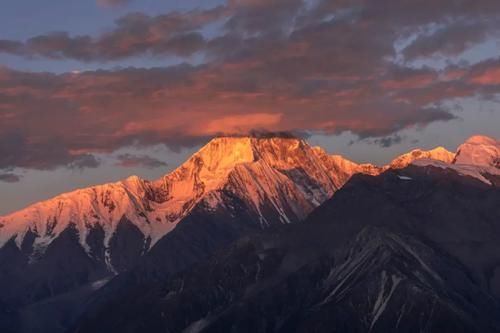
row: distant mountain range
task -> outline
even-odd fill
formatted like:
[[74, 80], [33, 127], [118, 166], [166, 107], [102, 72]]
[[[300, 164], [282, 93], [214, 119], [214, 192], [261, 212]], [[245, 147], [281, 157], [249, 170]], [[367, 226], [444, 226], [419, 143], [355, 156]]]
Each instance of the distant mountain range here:
[[359, 164], [309, 145], [302, 139], [286, 136], [216, 137], [177, 169], [157, 181], [147, 181], [134, 176], [117, 183], [101, 185], [64, 194], [0, 218], [0, 328], [14, 332], [433, 332], [499, 332], [500, 250], [496, 244], [500, 234], [500, 142], [484, 136], [473, 136], [452, 153], [441, 147], [429, 151], [415, 150], [399, 157], [386, 166]]

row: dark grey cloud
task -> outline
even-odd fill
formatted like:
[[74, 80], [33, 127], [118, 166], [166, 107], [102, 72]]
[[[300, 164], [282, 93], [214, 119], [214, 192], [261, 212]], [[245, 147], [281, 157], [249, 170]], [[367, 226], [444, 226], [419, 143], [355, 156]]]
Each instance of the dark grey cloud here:
[[78, 169], [82, 170], [88, 168], [95, 168], [99, 167], [101, 162], [98, 158], [91, 154], [76, 154], [76, 156], [72, 156], [71, 161], [67, 166], [71, 169]]
[[410, 59], [440, 55], [448, 56], [460, 54], [470, 47], [482, 42], [492, 35], [498, 36], [498, 32], [500, 28], [500, 2], [495, 0], [464, 1], [460, 0], [442, 0], [438, 1], [428, 0], [380, 0], [376, 1], [366, 0], [321, 0], [315, 11], [316, 18], [325, 18], [333, 14], [347, 13], [358, 25], [370, 27], [373, 36], [382, 36], [382, 38], [391, 38], [387, 33], [392, 32], [397, 38], [405, 40], [411, 38], [416, 40], [403, 53]]
[[17, 55], [21, 55], [23, 54], [22, 50], [23, 46], [23, 43], [18, 41], [10, 40], [0, 40], [0, 52]]
[[166, 167], [168, 163], [146, 155], [138, 155], [132, 154], [126, 153], [128, 154], [121, 154], [116, 157], [117, 159], [116, 165], [123, 167], [142, 167], [149, 168], [154, 169], [152, 168]]
[[[89, 153], [72, 151], [68, 146], [66, 138], [62, 137], [55, 137], [47, 133], [43, 137], [26, 128], [23, 130], [17, 130], [13, 131], [0, 125], [2, 132], [0, 135], [0, 169], [12, 169], [18, 167], [27, 169], [46, 170], [50, 170], [60, 166], [64, 166], [71, 169], [97, 168], [101, 163], [96, 157]], [[33, 115], [24, 114], [19, 117], [27, 116], [26, 120], [33, 119]], [[48, 126], [41, 123], [41, 126]]]
[[[54, 59], [68, 58], [86, 62], [115, 60], [142, 55], [167, 55], [188, 56], [198, 52], [212, 55], [215, 47], [218, 55], [245, 54], [260, 51], [251, 49], [253, 45], [292, 43], [296, 48], [302, 47], [296, 41], [303, 36], [317, 34], [316, 38], [321, 39], [325, 50], [332, 49], [324, 57], [337, 56], [333, 51], [337, 48], [342, 50], [335, 61], [357, 54], [372, 59], [382, 59], [379, 51], [384, 49], [384, 57], [392, 56], [394, 42], [416, 36], [414, 41], [402, 53], [409, 59], [439, 55], [455, 55], [495, 34], [500, 30], [500, 3], [496, 0], [480, 0], [476, 1], [448, 0], [439, 1], [427, 0], [349, 0], [321, 0], [314, 2], [303, 0], [229, 0], [225, 5], [206, 10], [195, 10], [187, 12], [175, 12], [154, 16], [138, 13], [132, 13], [119, 18], [112, 29], [97, 36], [72, 36], [65, 32], [54, 32], [32, 37], [25, 41], [0, 40], [0, 52], [31, 57], [44, 57]], [[201, 31], [208, 25], [215, 22], [224, 23], [224, 30], [213, 39], [206, 40]], [[102, 2], [112, 5], [126, 2], [126, 0], [107, 0]], [[375, 46], [370, 53], [368, 46]]]
[[18, 175], [11, 173], [0, 173], [0, 182], [13, 183], [19, 182], [21, 179], [22, 178]]
[[387, 148], [393, 145], [401, 143], [403, 139], [400, 135], [396, 134], [395, 135], [384, 137], [377, 139], [373, 140], [375, 144], [377, 144], [384, 148]]
[[114, 28], [95, 37], [87, 35], [73, 36], [66, 32], [53, 32], [32, 37], [23, 42], [11, 40], [0, 40], [0, 52], [24, 56], [29, 58], [36, 57], [42, 57], [52, 59], [72, 59], [84, 62], [117, 60], [143, 54], [188, 56], [203, 49], [205, 42], [203, 35], [197, 31], [205, 25], [221, 18], [224, 14], [224, 7], [217, 7], [213, 9], [203, 11], [197, 10], [185, 13], [174, 12], [162, 15], [152, 16], [141, 13], [133, 13], [125, 15], [117, 20]]
[[435, 29], [430, 32], [419, 35], [416, 40], [402, 51], [406, 59], [410, 59], [430, 57], [438, 55], [441, 56], [455, 56], [461, 54], [472, 46], [485, 40], [489, 36], [498, 36], [500, 29], [500, 24], [498, 21], [494, 22], [488, 22], [471, 20], [469, 21], [458, 20], [458, 21], [447, 24]]
[[225, 25], [226, 29], [245, 33], [256, 33], [271, 34], [282, 33], [293, 27], [294, 21], [306, 7], [306, 2], [299, 0], [275, 0], [271, 1], [261, 0], [228, 0], [227, 9], [231, 14]]

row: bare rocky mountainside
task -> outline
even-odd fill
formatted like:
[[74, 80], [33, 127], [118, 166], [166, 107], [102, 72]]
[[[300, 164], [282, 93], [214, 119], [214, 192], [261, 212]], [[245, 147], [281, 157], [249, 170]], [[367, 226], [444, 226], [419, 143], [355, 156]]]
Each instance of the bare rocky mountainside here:
[[[309, 145], [302, 139], [282, 135], [258, 137], [222, 137], [214, 139], [173, 172], [153, 182], [133, 176], [121, 182], [97, 186], [68, 193], [0, 218], [0, 327], [15, 327], [14, 332], [184, 332], [245, 332], [290, 332], [292, 327], [301, 332], [343, 331], [355, 322], [357, 332], [388, 332], [397, 328], [389, 324], [398, 321], [402, 332], [423, 331], [426, 326], [436, 330], [448, 320], [467, 331], [477, 328], [495, 331], [499, 325], [490, 314], [496, 311], [499, 288], [495, 239], [499, 239], [494, 221], [499, 221], [498, 188], [500, 184], [499, 145], [497, 140], [479, 136], [471, 138], [453, 154], [440, 147], [430, 151], [413, 151], [382, 167], [366, 164], [358, 164]], [[476, 250], [484, 252], [484, 260], [475, 256]], [[407, 304], [407, 297], [415, 298], [415, 303]]]

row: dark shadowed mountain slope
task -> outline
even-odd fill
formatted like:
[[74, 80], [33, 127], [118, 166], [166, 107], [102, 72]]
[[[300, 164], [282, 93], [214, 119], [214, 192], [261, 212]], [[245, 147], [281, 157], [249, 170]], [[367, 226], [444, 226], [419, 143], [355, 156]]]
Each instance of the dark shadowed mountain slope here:
[[[412, 166], [398, 171], [388, 171], [377, 177], [359, 175], [354, 177], [331, 199], [315, 210], [304, 224], [287, 226], [267, 233], [244, 238], [234, 244], [230, 252], [220, 251], [207, 262], [184, 272], [153, 280], [130, 283], [131, 276], [123, 277], [124, 282], [119, 288], [100, 295], [101, 299], [93, 302], [71, 332], [402, 332], [499, 332], [500, 260], [500, 189], [472, 177], [464, 176], [451, 169]], [[147, 257], [159, 255], [152, 252]]]

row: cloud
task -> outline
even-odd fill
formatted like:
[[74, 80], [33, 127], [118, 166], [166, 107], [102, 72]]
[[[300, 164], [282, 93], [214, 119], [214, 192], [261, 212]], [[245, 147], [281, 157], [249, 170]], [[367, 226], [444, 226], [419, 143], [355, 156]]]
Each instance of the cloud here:
[[429, 33], [424, 33], [420, 35], [408, 46], [403, 51], [403, 55], [408, 59], [423, 58], [435, 56], [455, 56], [461, 54], [474, 45], [483, 41], [489, 36], [494, 34], [498, 35], [500, 31], [500, 24], [494, 22], [474, 21], [462, 21], [458, 21], [443, 25]]
[[116, 157], [118, 161], [114, 164], [121, 167], [143, 167], [152, 169], [162, 167], [166, 167], [168, 163], [146, 155], [140, 155], [130, 154], [121, 154]]
[[387, 148], [392, 146], [393, 145], [401, 143], [403, 139], [400, 135], [396, 134], [395, 135], [384, 137], [377, 139], [373, 140], [374, 143], [379, 145], [384, 148]]
[[[393, 61], [399, 54], [395, 44], [402, 39], [410, 43], [403, 53], [408, 59], [444, 54], [457, 54], [486, 37], [485, 30], [494, 31], [500, 5], [498, 0], [482, 0], [470, 5], [454, 0], [433, 1], [359, 0], [317, 1], [317, 7], [303, 1], [233, 0], [220, 7], [152, 16], [139, 13], [129, 14], [118, 19], [112, 29], [97, 36], [72, 36], [64, 32], [44, 34], [24, 41], [0, 41], [0, 50], [17, 55], [86, 61], [109, 61], [146, 54], [187, 56], [200, 51], [205, 57], [203, 63], [195, 66], [187, 64], [156, 68], [124, 68], [60, 74], [26, 72], [0, 67], [0, 168], [52, 169], [61, 166], [77, 168], [96, 167], [99, 162], [95, 154], [109, 154], [123, 147], [164, 144], [174, 150], [198, 144], [219, 133], [248, 133], [255, 130], [292, 131], [333, 134], [349, 131], [363, 139], [377, 140], [383, 147], [397, 142], [399, 132], [407, 128], [424, 127], [434, 122], [455, 120], [453, 112], [444, 106], [448, 99], [472, 96], [492, 96], [499, 89], [498, 60], [472, 65], [453, 66], [440, 70]], [[221, 23], [220, 29], [210, 38], [202, 30], [215, 22]], [[138, 163], [143, 156], [123, 156], [123, 163]], [[463, 22], [478, 30], [462, 36]]]
[[[323, 72], [313, 67], [307, 69], [303, 79], [290, 79], [285, 66], [277, 70], [275, 60], [265, 56], [257, 63], [246, 59], [230, 64], [193, 66], [183, 65], [168, 68], [104, 70], [74, 74], [32, 73], [2, 69], [0, 74], [0, 168], [19, 167], [31, 169], [49, 169], [61, 166], [77, 168], [98, 166], [98, 162], [92, 155], [98, 153], [110, 153], [122, 147], [164, 144], [174, 149], [196, 145], [219, 133], [247, 133], [257, 129], [276, 131], [307, 130], [324, 133], [352, 132], [363, 138], [388, 136], [408, 127], [422, 127], [437, 121], [448, 121], [455, 118], [449, 110], [431, 105], [456, 96], [470, 96], [495, 89], [489, 85], [475, 83], [473, 79], [485, 74], [489, 69], [473, 70], [462, 75], [470, 78], [469, 84], [441, 78], [445, 75], [427, 69], [407, 71], [392, 67], [378, 77], [347, 76], [343, 70], [325, 65]], [[385, 83], [390, 80], [391, 89]], [[287, 69], [292, 72], [294, 64]]]
[[127, 4], [132, 2], [134, 0], [96, 0], [97, 5], [103, 7], [116, 7], [123, 6]]
[[68, 32], [60, 31], [47, 33], [32, 37], [23, 42], [12, 40], [0, 40], [0, 53], [7, 53], [31, 58], [38, 57], [53, 59], [71, 59], [85, 62], [118, 60], [134, 56], [147, 54], [154, 55], [165, 55], [188, 56], [203, 49], [205, 45], [205, 40], [203, 36], [198, 30], [204, 26], [221, 18], [224, 14], [224, 8], [217, 7], [209, 10], [195, 10], [184, 13], [174, 12], [162, 15], [152, 16], [141, 13], [131, 13], [119, 18], [115, 23], [114, 28], [97, 36], [81, 35], [72, 37]]
[[[72, 36], [65, 32], [55, 32], [34, 36], [24, 41], [14, 40], [0, 40], [0, 52], [29, 57], [43, 57], [53, 59], [72, 59], [85, 62], [113, 61], [143, 55], [165, 55], [188, 56], [198, 52], [208, 56], [218, 48], [218, 54], [250, 54], [259, 50], [252, 50], [252, 44], [258, 47], [264, 44], [290, 44], [295, 46], [294, 52], [299, 52], [302, 45], [295, 43], [295, 38], [306, 35], [313, 35], [326, 41], [322, 46], [327, 50], [341, 49], [339, 56], [353, 55], [371, 57], [373, 52], [364, 53], [366, 45], [375, 46], [373, 57], [381, 50], [393, 49], [396, 41], [415, 39], [402, 51], [407, 60], [438, 55], [457, 55], [493, 35], [497, 37], [500, 30], [500, 3], [496, 0], [481, 0], [468, 2], [453, 0], [425, 0], [417, 1], [381, 0], [377, 1], [365, 0], [320, 0], [313, 2], [305, 0], [229, 0], [226, 4], [209, 9], [174, 12], [153, 16], [141, 13], [130, 13], [116, 20], [114, 27], [103, 33], [94, 36], [88, 35]], [[204, 28], [217, 22], [224, 26], [215, 37], [207, 40], [203, 33]], [[98, 0], [98, 4], [108, 6], [121, 5], [131, 0]], [[343, 57], [337, 57], [335, 61], [341, 61]], [[337, 46], [337, 40], [343, 43]]]
[[401, 90], [402, 89], [416, 89], [428, 86], [435, 82], [438, 78], [439, 73], [437, 71], [430, 68], [416, 68], [402, 67], [394, 66], [387, 74], [382, 83], [382, 86], [387, 89]]
[[500, 58], [496, 59], [491, 59], [478, 64], [474, 66], [469, 70], [462, 68], [456, 70], [459, 79], [467, 80], [481, 86], [486, 87], [491, 86], [493, 87], [500, 86]]
[[272, 34], [278, 32], [282, 32], [290, 27], [290, 23], [303, 8], [305, 10], [306, 2], [299, 0], [276, 0], [272, 1], [258, 0], [229, 0], [227, 6], [228, 10], [231, 14], [224, 26], [231, 31]]
[[[42, 134], [44, 131], [52, 129], [57, 125], [49, 126], [40, 122], [42, 127], [40, 132], [33, 132], [30, 128], [26, 127], [21, 130], [12, 130], [1, 125], [2, 131], [0, 135], [0, 169], [12, 169], [16, 167], [40, 170], [50, 170], [62, 166], [73, 169], [95, 168], [99, 166], [99, 162], [96, 157], [91, 154], [84, 152], [75, 152], [71, 151], [68, 145], [72, 145], [65, 138], [48, 133]], [[19, 117], [26, 117], [26, 121], [37, 121], [38, 116], [24, 114]], [[23, 120], [16, 117], [16, 122]], [[36, 123], [31, 127], [37, 127]], [[14, 117], [9, 117], [12, 121]]]
[[21, 179], [22, 178], [18, 175], [11, 173], [0, 173], [0, 182], [13, 183], [19, 182]]
[[99, 167], [100, 163], [100, 160], [93, 155], [91, 154], [79, 154], [75, 156], [67, 166], [71, 169], [80, 169], [80, 170], [88, 168], [95, 168]]
[[16, 55], [22, 55], [22, 53], [23, 43], [18, 41], [8, 40], [0, 40], [0, 52]]

